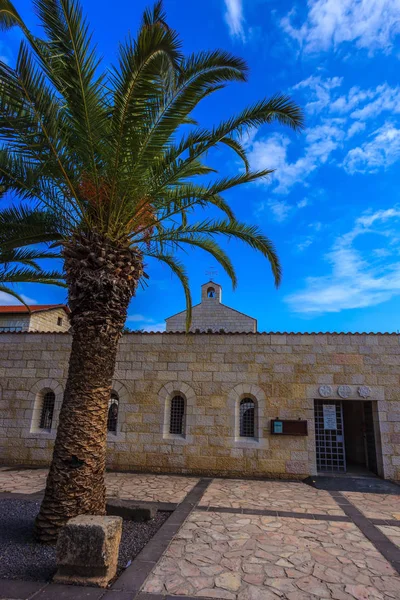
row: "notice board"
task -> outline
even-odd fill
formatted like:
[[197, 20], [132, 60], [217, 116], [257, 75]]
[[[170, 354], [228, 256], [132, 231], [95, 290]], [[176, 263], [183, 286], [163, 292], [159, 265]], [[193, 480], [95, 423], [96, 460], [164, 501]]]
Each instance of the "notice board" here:
[[308, 428], [306, 420], [295, 420], [275, 419], [271, 421], [271, 435], [281, 435], [304, 436], [308, 436]]
[[331, 404], [323, 404], [323, 408], [324, 430], [337, 430], [336, 406], [337, 405]]

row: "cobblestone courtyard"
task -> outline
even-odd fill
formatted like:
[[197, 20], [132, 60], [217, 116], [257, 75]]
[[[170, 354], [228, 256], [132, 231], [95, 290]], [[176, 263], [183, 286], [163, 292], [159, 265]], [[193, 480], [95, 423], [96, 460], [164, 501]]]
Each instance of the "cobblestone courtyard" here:
[[[0, 598], [51, 600], [55, 598], [83, 598], [125, 600], [159, 600], [163, 597], [212, 598], [231, 600], [300, 600], [326, 598], [337, 600], [400, 599], [400, 495], [350, 492], [327, 492], [296, 482], [219, 479], [201, 479], [189, 477], [120, 473], [109, 473], [106, 478], [108, 495], [122, 499], [176, 505], [174, 513], [109, 591], [87, 588], [61, 588], [52, 584], [33, 583], [30, 588], [18, 581], [0, 581]], [[44, 489], [46, 473], [43, 469], [10, 470], [3, 467], [0, 471], [0, 495], [37, 496]]]

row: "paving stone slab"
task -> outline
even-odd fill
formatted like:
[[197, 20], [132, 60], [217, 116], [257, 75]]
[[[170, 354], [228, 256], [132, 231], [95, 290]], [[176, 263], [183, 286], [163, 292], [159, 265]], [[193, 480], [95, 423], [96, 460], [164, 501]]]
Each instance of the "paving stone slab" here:
[[262, 600], [266, 598], [339, 598], [397, 598], [392, 595], [394, 589], [400, 590], [400, 577], [389, 563], [353, 523], [343, 522], [215, 512], [197, 510], [192, 512], [143, 586], [143, 591], [150, 594], [192, 597], [210, 597], [228, 600]]
[[347, 492], [343, 492], [343, 496], [349, 500], [360, 512], [370, 519], [383, 519], [398, 520], [400, 525], [400, 495], [387, 494], [383, 494]]
[[343, 517], [344, 513], [328, 492], [323, 490], [318, 490], [303, 483], [251, 480], [214, 479], [200, 502], [201, 506], [225, 507], [245, 509], [262, 509], [309, 514], [338, 515]]

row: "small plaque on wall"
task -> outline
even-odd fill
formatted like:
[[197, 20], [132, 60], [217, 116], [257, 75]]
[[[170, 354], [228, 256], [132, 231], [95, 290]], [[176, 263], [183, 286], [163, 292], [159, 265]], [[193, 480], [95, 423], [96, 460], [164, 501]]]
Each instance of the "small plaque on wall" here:
[[271, 435], [281, 435], [304, 436], [308, 436], [307, 420], [289, 420], [275, 419], [271, 421]]

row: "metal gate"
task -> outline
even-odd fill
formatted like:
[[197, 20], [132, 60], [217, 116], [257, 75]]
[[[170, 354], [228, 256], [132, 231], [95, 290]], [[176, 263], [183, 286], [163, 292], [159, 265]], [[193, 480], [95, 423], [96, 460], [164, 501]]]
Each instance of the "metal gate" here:
[[[320, 472], [346, 472], [346, 464], [344, 439], [343, 420], [342, 401], [315, 400], [314, 408], [315, 414], [316, 457], [317, 461], [317, 470]], [[331, 409], [324, 409], [324, 406], [335, 406], [335, 412]], [[327, 416], [330, 411], [330, 422], [329, 424]]]

